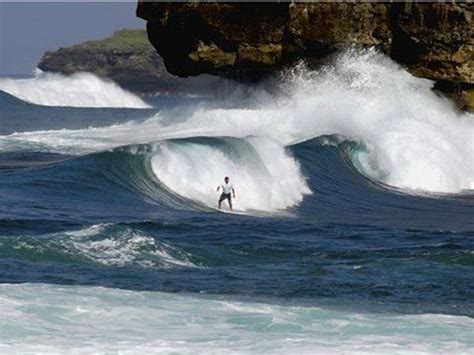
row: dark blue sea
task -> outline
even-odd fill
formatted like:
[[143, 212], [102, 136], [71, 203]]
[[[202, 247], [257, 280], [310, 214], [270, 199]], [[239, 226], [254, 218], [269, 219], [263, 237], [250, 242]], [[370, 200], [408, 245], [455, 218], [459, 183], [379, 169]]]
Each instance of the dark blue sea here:
[[[474, 116], [459, 111], [446, 99], [431, 91], [432, 82], [410, 76], [405, 70], [376, 52], [346, 53], [317, 72], [299, 66], [269, 85], [245, 87], [227, 82], [201, 98], [183, 95], [140, 98], [88, 73], [67, 77], [44, 73], [32, 78], [0, 78], [0, 335], [0, 352], [65, 353], [289, 353], [472, 354], [474, 339]], [[218, 210], [216, 188], [228, 175], [236, 191], [235, 211]]]

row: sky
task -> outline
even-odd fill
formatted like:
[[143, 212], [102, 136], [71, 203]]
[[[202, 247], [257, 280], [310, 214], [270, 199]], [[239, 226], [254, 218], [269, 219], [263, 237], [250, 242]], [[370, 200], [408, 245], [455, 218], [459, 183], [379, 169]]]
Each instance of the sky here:
[[6, 2], [0, 1], [0, 75], [14, 74], [19, 75], [25, 75], [32, 74], [39, 60], [45, 51], [80, 43], [86, 40], [97, 39], [108, 37], [116, 30], [124, 28], [145, 28], [145, 22], [135, 16], [136, 2], [122, 2], [118, 3], [104, 2], [99, 3], [87, 2], [79, 2], [75, 3], [61, 2], [46, 3], [38, 2], [31, 3], [17, 2]]

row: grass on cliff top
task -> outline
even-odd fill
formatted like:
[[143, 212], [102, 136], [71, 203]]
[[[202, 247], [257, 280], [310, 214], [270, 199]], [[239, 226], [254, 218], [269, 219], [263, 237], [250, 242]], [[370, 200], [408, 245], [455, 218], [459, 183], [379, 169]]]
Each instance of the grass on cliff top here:
[[141, 29], [124, 29], [114, 32], [113, 36], [100, 40], [87, 41], [74, 47], [80, 47], [86, 49], [121, 49], [133, 47], [135, 49], [141, 48], [145, 49], [151, 47], [147, 37], [146, 31]]

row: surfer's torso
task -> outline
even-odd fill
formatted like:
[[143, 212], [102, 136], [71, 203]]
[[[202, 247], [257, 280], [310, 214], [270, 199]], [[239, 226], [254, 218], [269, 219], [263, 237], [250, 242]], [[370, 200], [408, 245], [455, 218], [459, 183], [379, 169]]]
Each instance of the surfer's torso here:
[[232, 184], [226, 183], [225, 183], [221, 185], [223, 192], [223, 194], [227, 195], [231, 195], [230, 194], [233, 188]]

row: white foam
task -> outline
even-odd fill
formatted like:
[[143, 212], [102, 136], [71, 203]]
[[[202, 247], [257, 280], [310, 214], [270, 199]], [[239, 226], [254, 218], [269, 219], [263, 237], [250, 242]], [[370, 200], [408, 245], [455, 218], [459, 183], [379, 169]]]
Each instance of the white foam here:
[[288, 75], [286, 82], [287, 96], [280, 96], [262, 103], [258, 109], [202, 109], [196, 112], [185, 122], [174, 126], [181, 136], [206, 135], [230, 135], [234, 136], [261, 135], [272, 137], [286, 146], [323, 135], [341, 135], [366, 145], [369, 155], [360, 161], [365, 172], [376, 178], [382, 178], [384, 183], [404, 189], [452, 193], [474, 189], [474, 118], [470, 113], [459, 113], [447, 99], [438, 96], [430, 90], [433, 85], [431, 81], [415, 77], [383, 55], [371, 50], [361, 52], [350, 51], [339, 57], [337, 61], [319, 71], [310, 71], [301, 65]]
[[340, 56], [337, 61], [319, 71], [310, 71], [300, 66], [287, 75], [285, 82], [286, 95], [266, 96], [250, 108], [200, 108], [185, 117], [178, 117], [178, 123], [160, 113], [143, 123], [131, 123], [109, 127], [73, 131], [67, 130], [23, 133], [0, 137], [0, 150], [22, 147], [32, 147], [49, 151], [73, 153], [95, 151], [131, 143], [145, 143], [171, 138], [202, 136], [227, 136], [244, 138], [250, 136], [268, 137], [285, 146], [323, 135], [337, 134], [365, 144], [367, 151], [355, 157], [365, 173], [387, 184], [403, 189], [433, 192], [457, 193], [474, 188], [474, 120], [471, 114], [458, 112], [449, 101], [436, 95], [431, 89], [433, 83], [427, 80], [414, 77], [400, 66], [373, 50], [359, 52], [349, 51]]
[[[431, 91], [432, 82], [412, 76], [402, 68], [385, 57], [373, 51], [368, 51], [361, 54], [350, 52], [339, 58], [335, 65], [328, 68], [317, 74], [304, 71], [296, 73], [292, 90], [300, 115], [313, 115], [315, 124], [308, 120], [304, 120], [303, 128], [312, 135], [315, 130], [319, 134], [336, 133], [364, 143], [367, 147], [369, 155], [367, 159], [361, 161], [363, 169], [370, 174], [374, 167], [377, 171], [374, 177], [382, 177], [384, 183], [404, 189], [454, 193], [474, 188], [474, 157], [474, 124], [473, 115], [458, 112], [448, 100], [440, 97]], [[310, 97], [304, 94], [310, 92]]]
[[57, 353], [66, 354], [89, 353], [124, 353], [129, 354], [168, 353], [193, 354], [197, 353], [348, 354], [471, 354], [474, 343], [472, 335], [474, 320], [468, 317], [430, 314], [418, 315], [396, 315], [368, 314], [312, 307], [286, 306], [263, 303], [213, 299], [159, 292], [143, 292], [84, 286], [64, 286], [40, 284], [0, 284], [0, 312], [2, 319], [0, 326], [0, 353]]
[[195, 264], [190, 261], [190, 255], [184, 251], [140, 232], [127, 227], [118, 227], [111, 224], [98, 224], [79, 230], [55, 233], [46, 235], [48, 242], [42, 246], [25, 236], [12, 247], [16, 249], [32, 249], [42, 253], [46, 253], [51, 250], [75, 258], [85, 259], [91, 262], [107, 266], [121, 266], [134, 265], [146, 268], [166, 268], [180, 267], [197, 268]]
[[[230, 176], [237, 197], [233, 201], [234, 210], [241, 211], [255, 210], [266, 211], [281, 210], [298, 204], [310, 191], [296, 161], [286, 153], [281, 145], [268, 139], [254, 137], [243, 140], [227, 141], [226, 145], [221, 148], [200, 142], [180, 142], [170, 141], [163, 144], [152, 160], [152, 169], [155, 174], [168, 188], [185, 197], [202, 203], [212, 208], [217, 207], [217, 202], [220, 192], [216, 191], [217, 186], [221, 185], [224, 176]], [[223, 204], [223, 209], [228, 209], [227, 200]]]
[[150, 106], [137, 96], [121, 88], [113, 82], [108, 80], [102, 79], [90, 73], [78, 73], [68, 76], [55, 73], [42, 72], [39, 70], [34, 78], [20, 79], [4, 78], [0, 78], [0, 90], [8, 93], [24, 101], [40, 105], [51, 106], [86, 107], [98, 107], [149, 108]]

